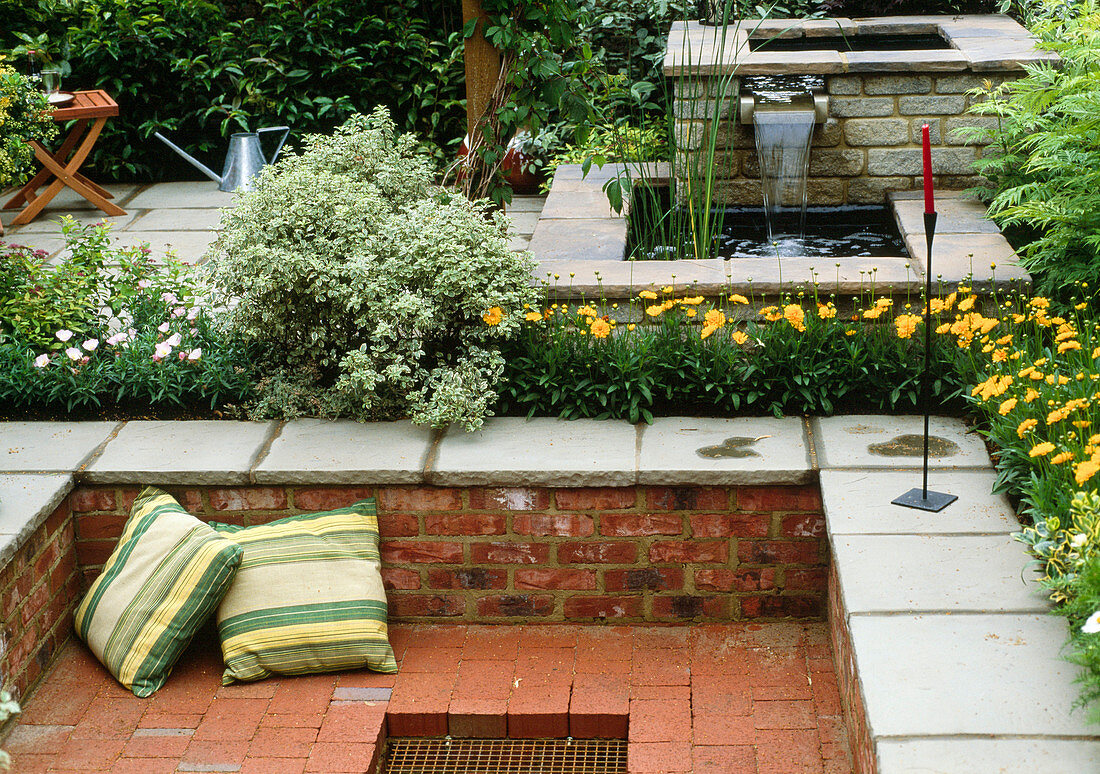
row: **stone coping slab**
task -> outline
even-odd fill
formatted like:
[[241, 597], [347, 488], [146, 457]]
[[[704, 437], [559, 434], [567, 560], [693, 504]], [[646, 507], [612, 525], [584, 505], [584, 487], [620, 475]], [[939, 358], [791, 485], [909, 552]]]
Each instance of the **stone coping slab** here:
[[65, 498], [73, 488], [73, 476], [66, 474], [0, 474], [0, 567], [4, 566], [31, 535]]
[[1074, 682], [1079, 669], [1061, 658], [1067, 630], [1063, 619], [1045, 615], [982, 614], [851, 616], [849, 624], [864, 697], [868, 726], [873, 737], [948, 737], [974, 735], [1092, 737], [1097, 733], [1082, 711], [1071, 712], [1069, 704], [1079, 688]]
[[122, 425], [114, 422], [28, 422], [0, 422], [0, 472], [72, 472], [78, 470], [88, 457]]
[[908, 490], [922, 485], [921, 470], [902, 471], [868, 470], [823, 470], [819, 473], [823, 500], [829, 532], [834, 541], [849, 535], [1004, 535], [1019, 530], [1020, 525], [1007, 498], [993, 492], [996, 476], [992, 469], [978, 470], [929, 470], [929, 486], [930, 490], [958, 495], [960, 499], [938, 514], [894, 505], [891, 501]]
[[303, 419], [285, 423], [271, 444], [269, 450], [254, 470], [253, 480], [257, 483], [300, 484], [359, 484], [365, 482], [381, 484], [420, 483], [433, 438], [433, 431], [407, 421], [371, 423], [367, 424], [346, 420]]
[[1034, 738], [962, 739], [941, 738], [929, 739], [882, 740], [878, 746], [879, 774], [974, 774], [980, 772], [1016, 773], [1039, 772], [1046, 774], [1081, 774], [1095, 770], [1100, 759], [1100, 740], [1068, 740], [1039, 737]]
[[645, 485], [675, 485], [687, 480], [700, 484], [727, 485], [732, 472], [736, 472], [738, 482], [746, 484], [776, 484], [809, 483], [816, 479], [811, 466], [803, 427], [797, 422], [784, 419], [746, 417], [729, 419], [662, 417], [647, 426], [642, 426], [638, 468], [638, 483]]
[[833, 561], [844, 591], [845, 610], [851, 615], [909, 612], [956, 612], [1049, 613], [1049, 604], [1034, 583], [1027, 580], [1031, 574], [1021, 569], [1029, 561], [1024, 547], [1009, 536], [852, 535], [833, 538], [832, 544]]
[[[923, 420], [921, 416], [846, 415], [814, 418], [812, 424], [819, 464], [823, 468], [921, 468], [923, 463]], [[984, 443], [977, 434], [968, 432], [966, 425], [959, 419], [935, 416], [930, 419], [930, 468], [989, 467], [990, 461]]]
[[138, 483], [192, 485], [249, 483], [251, 468], [278, 425], [274, 422], [243, 422], [203, 420], [199, 421], [132, 421], [125, 424], [96, 460], [85, 470], [83, 478], [90, 483]]

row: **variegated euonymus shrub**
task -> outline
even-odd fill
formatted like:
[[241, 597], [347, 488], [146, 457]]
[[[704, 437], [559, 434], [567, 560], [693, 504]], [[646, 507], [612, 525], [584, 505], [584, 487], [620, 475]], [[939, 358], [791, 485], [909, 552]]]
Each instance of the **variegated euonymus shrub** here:
[[435, 185], [428, 159], [416, 153], [412, 136], [399, 135], [387, 112], [380, 108], [369, 116], [355, 115], [331, 136], [307, 136], [301, 153], [290, 153], [262, 173], [253, 192], [243, 195], [237, 208], [225, 216], [222, 235], [213, 249], [212, 276], [226, 300], [228, 326], [265, 348], [269, 377], [260, 382], [261, 396], [254, 413], [261, 416], [320, 413], [379, 419], [406, 417], [437, 427], [456, 421], [476, 429], [496, 398], [494, 387], [504, 367], [498, 344], [518, 331], [524, 304], [532, 300], [530, 256], [509, 251], [508, 223], [496, 213], [489, 217], [484, 206]]

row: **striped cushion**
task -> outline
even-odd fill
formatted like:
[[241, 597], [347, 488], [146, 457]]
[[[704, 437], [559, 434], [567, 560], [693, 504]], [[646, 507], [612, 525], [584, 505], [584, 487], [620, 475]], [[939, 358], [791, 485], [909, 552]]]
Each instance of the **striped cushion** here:
[[387, 604], [380, 573], [377, 518], [373, 498], [333, 511], [286, 518], [264, 525], [245, 527], [212, 523], [213, 527], [241, 544], [244, 556], [235, 582], [218, 607], [217, 620], [226, 670], [222, 682], [258, 680], [273, 674], [301, 674], [367, 667], [379, 672], [397, 672], [396, 662], [387, 639]]
[[75, 631], [116, 678], [139, 697], [148, 697], [164, 684], [179, 656], [224, 595], [240, 563], [242, 555], [241, 547], [186, 512], [169, 494], [149, 486], [136, 499], [118, 545], [75, 612]]

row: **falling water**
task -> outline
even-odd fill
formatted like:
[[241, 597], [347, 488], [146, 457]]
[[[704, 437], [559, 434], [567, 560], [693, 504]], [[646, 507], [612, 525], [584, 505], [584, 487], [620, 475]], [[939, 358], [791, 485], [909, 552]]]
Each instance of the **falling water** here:
[[757, 99], [753, 117], [768, 234], [768, 238], [782, 256], [801, 255], [805, 231], [806, 189], [810, 144], [815, 118], [811, 93], [801, 89], [793, 91], [777, 90], [756, 91]]

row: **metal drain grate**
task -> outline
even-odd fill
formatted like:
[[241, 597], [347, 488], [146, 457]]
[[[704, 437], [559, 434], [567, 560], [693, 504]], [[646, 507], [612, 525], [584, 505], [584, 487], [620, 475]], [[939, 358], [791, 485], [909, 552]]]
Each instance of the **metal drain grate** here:
[[627, 743], [623, 740], [560, 740], [480, 739], [391, 739], [388, 744], [383, 773], [388, 774], [625, 774], [627, 770]]

